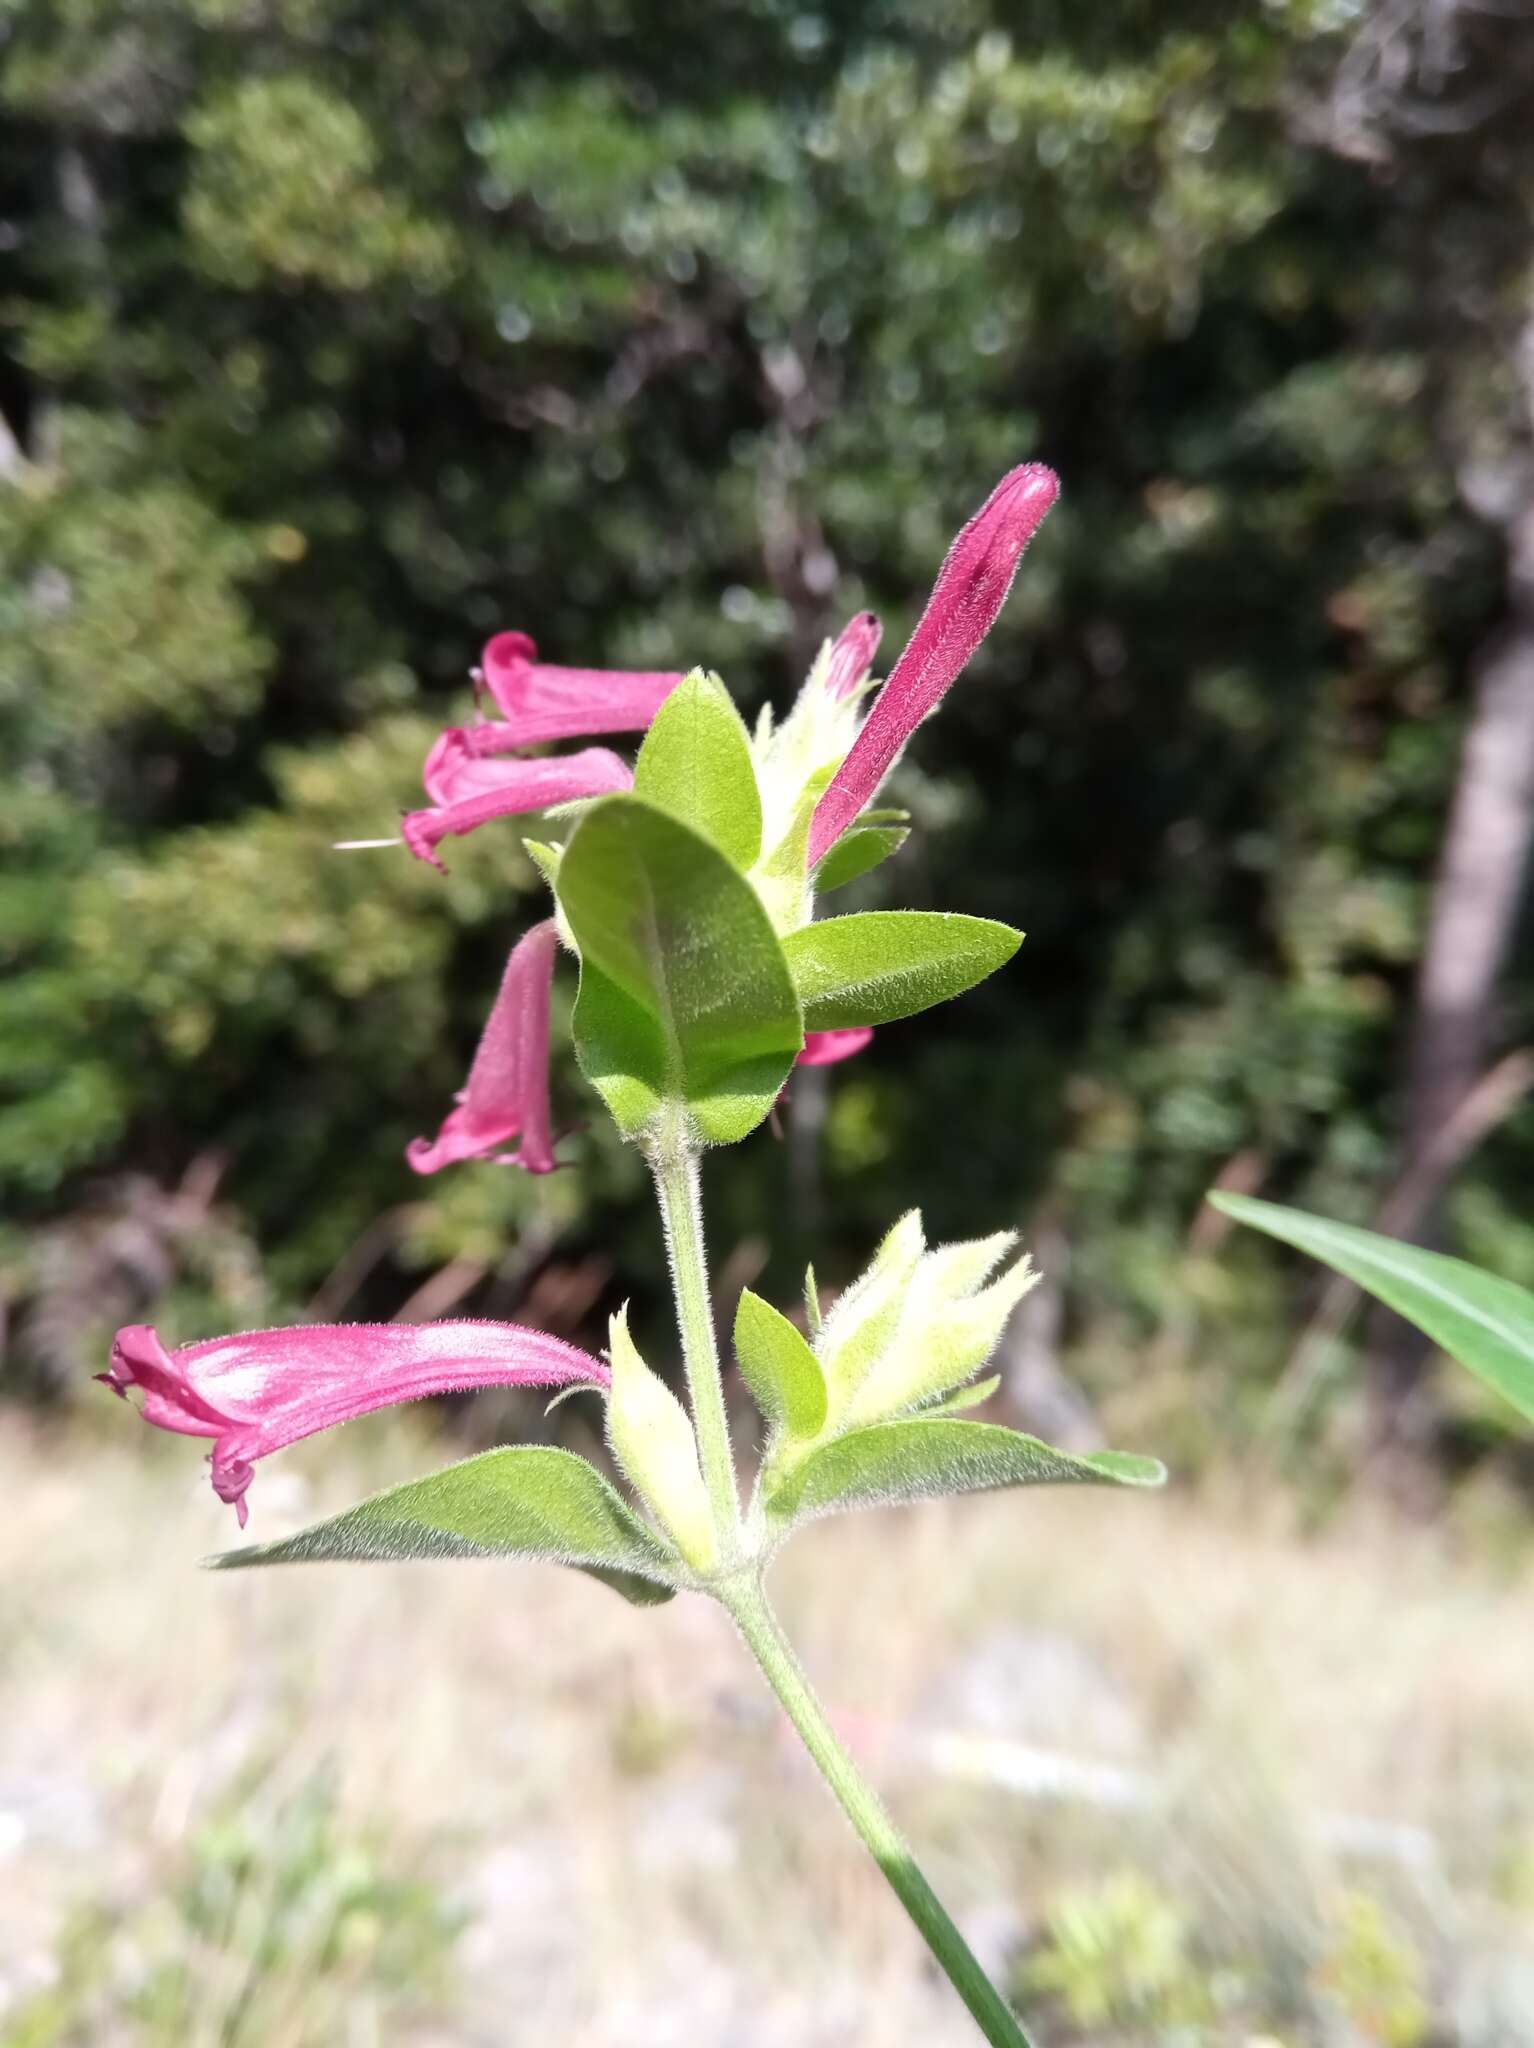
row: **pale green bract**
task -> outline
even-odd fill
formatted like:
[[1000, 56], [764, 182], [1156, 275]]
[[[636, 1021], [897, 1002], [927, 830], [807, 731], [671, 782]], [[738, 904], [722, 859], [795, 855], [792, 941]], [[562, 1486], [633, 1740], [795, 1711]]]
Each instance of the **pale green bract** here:
[[629, 1333], [626, 1308], [611, 1319], [609, 1354], [613, 1379], [607, 1404], [607, 1440], [618, 1468], [690, 1565], [706, 1574], [718, 1561], [709, 1501], [700, 1470], [694, 1427], [679, 1399], [642, 1359]]
[[821, 1319], [812, 1280], [807, 1284], [811, 1337], [807, 1340], [775, 1310], [746, 1291], [737, 1312], [735, 1342], [742, 1370], [769, 1424], [757, 1499], [775, 1544], [797, 1523], [824, 1512], [920, 1495], [1060, 1480], [1153, 1484], [1165, 1476], [1156, 1462], [1109, 1452], [1081, 1459], [995, 1425], [955, 1424], [951, 1417], [997, 1390], [997, 1377], [976, 1384], [974, 1377], [992, 1353], [1016, 1304], [1036, 1278], [1026, 1257], [1004, 1266], [1017, 1241], [1010, 1231], [929, 1250], [919, 1212], [911, 1211], [887, 1233], [864, 1272]]
[[947, 1394], [923, 1404], [921, 1414], [928, 1416], [960, 1413], [982, 1405], [1000, 1389], [1002, 1382], [1001, 1374], [993, 1374], [981, 1380], [964, 1385]]
[[1461, 1260], [1412, 1246], [1379, 1234], [1245, 1196], [1214, 1192], [1206, 1198], [1221, 1212], [1311, 1255], [1351, 1280], [1401, 1315], [1518, 1409], [1524, 1417], [1534, 1421], [1534, 1294]]

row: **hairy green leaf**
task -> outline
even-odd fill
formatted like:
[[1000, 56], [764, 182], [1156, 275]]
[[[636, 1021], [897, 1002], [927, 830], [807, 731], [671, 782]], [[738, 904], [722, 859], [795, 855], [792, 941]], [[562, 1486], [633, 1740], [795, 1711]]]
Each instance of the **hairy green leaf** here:
[[818, 1285], [815, 1275], [813, 1264], [807, 1264], [803, 1291], [807, 1325], [811, 1339], [817, 1339], [823, 1326], [823, 1322]]
[[1410, 1322], [1534, 1421], [1534, 1293], [1457, 1259], [1404, 1244], [1391, 1238], [1249, 1197], [1217, 1192], [1206, 1197], [1220, 1211], [1303, 1251], [1346, 1276]]
[[635, 794], [704, 836], [741, 870], [749, 869], [761, 853], [762, 808], [747, 732], [734, 704], [719, 678], [696, 670], [687, 675], [660, 707], [635, 763]]
[[793, 1436], [812, 1437], [824, 1426], [827, 1412], [827, 1388], [819, 1362], [803, 1335], [782, 1314], [748, 1288], [741, 1291], [733, 1331], [735, 1352], [743, 1375], [761, 1411], [772, 1426], [786, 1428]]
[[543, 1445], [495, 1449], [389, 1490], [286, 1539], [223, 1553], [210, 1561], [222, 1569], [298, 1562], [513, 1557], [563, 1563], [601, 1579], [636, 1604], [655, 1604], [669, 1599], [680, 1580], [680, 1565], [591, 1464], [567, 1451]]
[[522, 845], [551, 891], [557, 890], [558, 872], [563, 850], [561, 846], [525, 837]]
[[627, 1137], [640, 1138], [675, 1116], [699, 1143], [731, 1143], [743, 1137], [768, 1115], [804, 1039], [798, 1006], [778, 939], [753, 888], [706, 838], [637, 797], [608, 797], [590, 810], [567, 845], [559, 870], [559, 897], [581, 952], [582, 968], [573, 1028], [579, 1062]]
[[864, 912], [818, 921], [788, 936], [783, 948], [803, 1009], [806, 1030], [820, 1030], [880, 1024], [909, 1016], [967, 991], [1013, 957], [1023, 935], [1000, 923], [956, 914], [907, 911]]
[[817, 892], [829, 893], [870, 872], [899, 849], [909, 836], [909, 829], [902, 826], [870, 826], [851, 829], [842, 836], [824, 856], [816, 870], [814, 879]]
[[1112, 1451], [1076, 1456], [1001, 1426], [947, 1417], [917, 1417], [870, 1425], [835, 1439], [794, 1467], [766, 1501], [769, 1516], [783, 1526], [836, 1512], [930, 1497], [1041, 1483], [1110, 1483], [1154, 1487], [1164, 1480], [1164, 1469], [1156, 1460]]

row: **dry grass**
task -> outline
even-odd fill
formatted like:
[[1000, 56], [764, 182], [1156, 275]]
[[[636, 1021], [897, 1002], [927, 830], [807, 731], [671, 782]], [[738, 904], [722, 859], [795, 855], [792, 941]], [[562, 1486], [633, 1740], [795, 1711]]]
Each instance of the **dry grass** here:
[[[697, 1602], [637, 1613], [579, 1576], [530, 1566], [313, 1568], [222, 1578], [195, 1569], [234, 1529], [206, 1488], [194, 1447], [126, 1431], [90, 1440], [42, 1436], [10, 1415], [0, 1427], [0, 2041], [22, 2048], [351, 2044], [821, 2044], [968, 2043], [973, 2037], [771, 1714], [722, 1618]], [[776, 1593], [806, 1660], [954, 1906], [995, 1952], [1040, 1930], [1037, 1905], [1130, 1862], [1164, 1875], [1199, 1927], [1313, 1978], [1332, 1899], [1362, 1885], [1409, 1929], [1439, 2011], [1469, 2010], [1493, 1958], [1534, 1956], [1534, 1709], [1526, 1571], [1477, 1567], [1446, 1534], [1351, 1523], [1305, 1541], [1276, 1508], [1179, 1497], [1056, 1493], [959, 1503], [829, 1525], [806, 1536], [778, 1569]], [[282, 1875], [249, 1874], [223, 1921], [166, 1926], [160, 1908], [207, 1859], [210, 1818], [262, 1845], [321, 1781], [329, 1803], [317, 1858], [420, 1881], [463, 1925], [444, 1974], [400, 1985], [373, 1963], [403, 1937], [261, 1940]], [[269, 1535], [443, 1454], [400, 1421], [363, 1425], [258, 1477], [258, 1533]], [[110, 1966], [76, 2016], [37, 2022], [36, 1990], [68, 1968], [83, 1909]], [[160, 2033], [123, 1986], [177, 1942], [187, 1989]], [[1066, 1770], [1052, 1792], [1026, 1797], [971, 1778], [1001, 1759]], [[1112, 1767], [1134, 1796], [1124, 1811], [1074, 1795], [1069, 1770], [1088, 1762]]]

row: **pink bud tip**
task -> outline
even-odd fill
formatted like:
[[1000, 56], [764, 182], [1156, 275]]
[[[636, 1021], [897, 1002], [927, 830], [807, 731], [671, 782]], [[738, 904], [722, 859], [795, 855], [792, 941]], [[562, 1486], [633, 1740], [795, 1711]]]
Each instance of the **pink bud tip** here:
[[632, 771], [616, 753], [596, 746], [568, 755], [530, 759], [482, 760], [452, 752], [445, 744], [452, 736], [445, 733], [432, 748], [426, 771], [434, 787], [444, 795], [430, 807], [405, 814], [400, 833], [414, 855], [445, 871], [436, 849], [444, 837], [466, 834], [495, 819], [544, 810], [558, 804], [625, 791], [632, 787]]
[[912, 733], [935, 708], [994, 623], [1014, 579], [1021, 556], [1059, 494], [1059, 479], [1047, 466], [1029, 462], [1009, 472], [954, 540], [915, 632], [884, 685], [860, 733], [816, 809], [809, 838], [808, 861], [811, 870], [872, 798]]
[[833, 646], [827, 670], [825, 686], [829, 695], [838, 701], [851, 694], [868, 674], [882, 636], [882, 623], [874, 613], [866, 611], [854, 616], [843, 629]]

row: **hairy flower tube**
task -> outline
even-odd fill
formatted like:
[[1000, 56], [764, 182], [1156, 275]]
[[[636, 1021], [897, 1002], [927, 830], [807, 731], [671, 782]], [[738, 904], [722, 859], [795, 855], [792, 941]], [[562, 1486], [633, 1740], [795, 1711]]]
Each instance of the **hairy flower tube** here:
[[485, 684], [501, 715], [467, 731], [469, 750], [482, 753], [502, 752], [545, 741], [595, 734], [645, 730], [668, 695], [682, 679], [681, 672], [640, 672], [566, 667], [538, 662], [536, 644], [524, 632], [506, 631], [493, 636], [483, 651], [481, 669]]
[[436, 850], [443, 837], [467, 834], [494, 820], [629, 789], [632, 784], [632, 771], [616, 753], [596, 746], [567, 755], [533, 759], [500, 760], [463, 758], [450, 762], [434, 754], [427, 763], [438, 793], [432, 806], [405, 814], [400, 833], [413, 854], [441, 870], [445, 867]]
[[[463, 1089], [433, 1140], [415, 1139], [407, 1148], [406, 1159], [415, 1172], [429, 1175], [464, 1159], [485, 1159], [514, 1164], [532, 1173], [549, 1173], [557, 1168], [552, 1135], [548, 1068], [551, 984], [559, 940], [554, 919], [545, 919], [528, 931], [513, 949]], [[514, 1154], [504, 1148], [514, 1140], [521, 1140]]]
[[231, 1335], [166, 1349], [152, 1325], [130, 1325], [118, 1330], [104, 1382], [120, 1395], [139, 1387], [144, 1420], [169, 1432], [212, 1438], [212, 1485], [220, 1498], [234, 1506], [242, 1528], [247, 1520], [246, 1496], [256, 1460], [296, 1441], [374, 1410], [435, 1395], [485, 1387], [561, 1387], [579, 1384], [609, 1385], [608, 1368], [573, 1345], [540, 1331], [506, 1323], [461, 1319], [434, 1323], [310, 1325]]
[[833, 644], [825, 672], [824, 688], [832, 698], [839, 701], [848, 698], [867, 677], [882, 636], [882, 623], [872, 611], [863, 611], [851, 619]]

